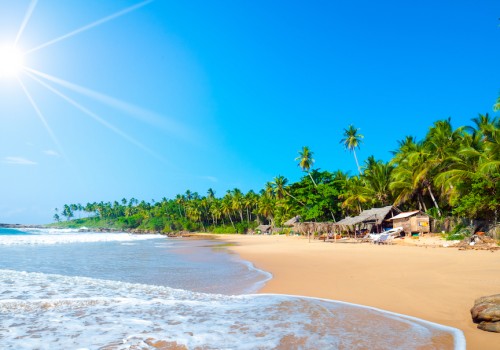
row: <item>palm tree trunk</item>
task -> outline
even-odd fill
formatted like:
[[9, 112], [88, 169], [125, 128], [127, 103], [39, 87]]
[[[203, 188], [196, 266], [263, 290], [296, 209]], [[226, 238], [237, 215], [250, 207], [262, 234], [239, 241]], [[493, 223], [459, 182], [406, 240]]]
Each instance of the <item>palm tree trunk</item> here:
[[229, 216], [231, 223], [233, 227], [234, 229], [235, 227], [235, 226], [232, 219], [230, 214], [227, 216]]
[[305, 206], [305, 204], [299, 200], [294, 196], [289, 193], [288, 191], [284, 191], [285, 193], [286, 194], [297, 201], [298, 202], [304, 206]]
[[312, 177], [310, 172], [308, 172], [308, 174], [312, 181], [315, 187], [316, 189], [317, 187], [317, 185], [314, 180], [313, 177]]
[[358, 161], [355, 150], [353, 148], [353, 153], [355, 160], [358, 170], [358, 171], [361, 176], [361, 171]]
[[441, 213], [440, 209], [438, 205], [431, 189], [431, 187], [429, 183], [427, 186], [429, 193], [436, 208], [438, 212], [438, 214], [441, 218]]
[[419, 191], [418, 195], [418, 199], [420, 208], [423, 208], [423, 211], [426, 212], [427, 210], [426, 206], [421, 193]]

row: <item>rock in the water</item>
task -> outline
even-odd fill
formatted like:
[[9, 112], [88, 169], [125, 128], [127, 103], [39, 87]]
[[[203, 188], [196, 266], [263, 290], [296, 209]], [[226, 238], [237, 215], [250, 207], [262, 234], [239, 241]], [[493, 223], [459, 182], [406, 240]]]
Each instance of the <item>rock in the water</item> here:
[[495, 295], [483, 297], [476, 300], [474, 305], [471, 310], [471, 315], [475, 323], [479, 323], [478, 328], [485, 331], [496, 332], [500, 333], [500, 294]]

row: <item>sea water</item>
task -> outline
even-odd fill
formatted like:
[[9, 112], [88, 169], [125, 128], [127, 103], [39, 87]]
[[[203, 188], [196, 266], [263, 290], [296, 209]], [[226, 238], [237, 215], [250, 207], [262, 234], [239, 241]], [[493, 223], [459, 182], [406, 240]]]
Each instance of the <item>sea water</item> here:
[[463, 334], [458, 330], [409, 317], [360, 306], [326, 300], [284, 295], [254, 294], [271, 276], [267, 273], [256, 269], [250, 264], [229, 253], [216, 241], [170, 239], [156, 235], [132, 235], [124, 233], [85, 233], [38, 230], [10, 232], [0, 228], [0, 349], [155, 349], [162, 346], [169, 349], [457, 349], [466, 348]]

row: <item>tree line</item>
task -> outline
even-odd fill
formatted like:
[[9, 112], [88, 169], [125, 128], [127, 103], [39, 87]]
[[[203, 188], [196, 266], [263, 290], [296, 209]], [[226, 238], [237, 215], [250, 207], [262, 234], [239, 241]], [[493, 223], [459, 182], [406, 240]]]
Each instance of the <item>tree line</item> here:
[[[398, 148], [392, 152], [392, 160], [385, 162], [370, 156], [360, 166], [355, 151], [362, 145], [363, 135], [352, 125], [345, 129], [341, 143], [355, 158], [358, 174], [351, 175], [340, 170], [333, 172], [314, 169], [313, 151], [305, 145], [298, 153], [297, 164], [305, 174], [298, 182], [290, 183], [286, 177], [279, 175], [265, 184], [259, 192], [249, 191], [245, 194], [238, 188], [228, 190], [220, 197], [210, 188], [204, 195], [188, 190], [174, 198], [148, 202], [131, 198], [118, 201], [81, 204], [66, 204], [60, 212], [57, 208], [54, 217], [55, 221], [74, 219], [76, 214], [85, 216], [87, 222], [94, 221], [120, 228], [143, 229], [167, 232], [185, 230], [191, 231], [198, 230], [217, 232], [243, 232], [260, 224], [268, 224], [279, 227], [288, 219], [300, 214], [301, 221], [336, 221], [348, 215], [357, 215], [364, 209], [389, 205], [395, 205], [404, 210], [419, 209], [437, 218], [449, 216], [498, 222], [500, 202], [500, 119], [484, 114], [472, 119], [470, 125], [453, 128], [450, 119], [438, 120], [430, 128], [422, 141], [410, 135], [398, 142]], [[500, 107], [500, 97], [495, 106], [495, 111]]]

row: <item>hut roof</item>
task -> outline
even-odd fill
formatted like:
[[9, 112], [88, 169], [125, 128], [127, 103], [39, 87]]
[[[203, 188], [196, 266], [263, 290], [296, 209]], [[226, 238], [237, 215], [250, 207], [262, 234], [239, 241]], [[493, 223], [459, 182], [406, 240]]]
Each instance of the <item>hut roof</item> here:
[[256, 229], [263, 231], [261, 232], [266, 232], [271, 230], [271, 225], [259, 225]]
[[285, 226], [292, 226], [296, 223], [300, 221], [300, 215], [298, 215], [290, 219], [283, 224]]
[[347, 217], [337, 222], [336, 225], [346, 225], [350, 226], [365, 222], [374, 221], [376, 225], [380, 225], [393, 210], [399, 214], [400, 210], [392, 206], [387, 206], [380, 208], [374, 208], [367, 210], [362, 211], [361, 214], [355, 217]]
[[389, 219], [390, 220], [401, 219], [413, 216], [414, 215], [419, 213], [428, 215], [419, 210], [415, 210], [417, 211], [405, 212], [403, 212]]

